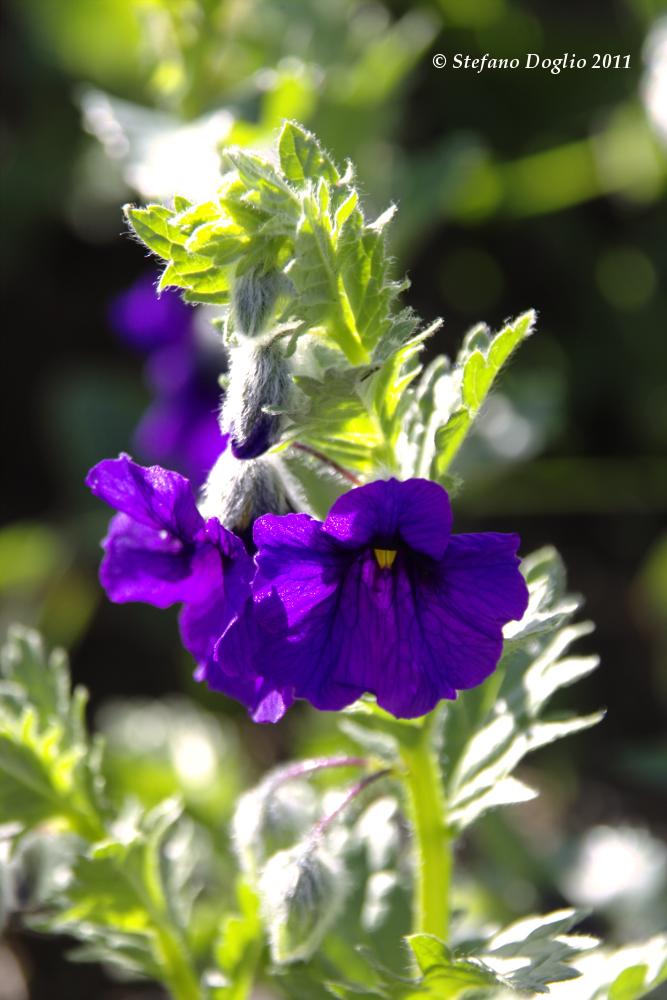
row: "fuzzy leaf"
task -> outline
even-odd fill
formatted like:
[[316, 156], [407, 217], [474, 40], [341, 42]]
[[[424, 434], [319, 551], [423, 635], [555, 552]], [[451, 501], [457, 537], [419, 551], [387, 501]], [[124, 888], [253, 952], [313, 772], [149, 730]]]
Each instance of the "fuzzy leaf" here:
[[57, 818], [66, 822], [73, 831], [89, 834], [100, 829], [97, 789], [101, 782], [98, 757], [88, 744], [83, 721], [86, 698], [84, 689], [77, 689], [71, 695], [67, 660], [62, 650], [46, 655], [41, 639], [37, 633], [15, 626], [10, 632], [0, 657], [1, 680], [0, 685], [0, 813], [4, 819], [19, 822], [30, 827], [49, 818]]
[[330, 157], [325, 153], [315, 136], [293, 121], [286, 121], [281, 131], [278, 144], [281, 168], [287, 179], [298, 186], [302, 186], [309, 180], [315, 181], [322, 178], [329, 183], [336, 184], [340, 179], [340, 175]]
[[448, 703], [445, 709], [443, 753], [448, 795], [449, 821], [453, 829], [462, 830], [490, 808], [532, 798], [532, 791], [510, 775], [526, 754], [553, 741], [586, 729], [601, 720], [603, 713], [584, 715], [544, 715], [544, 709], [555, 692], [585, 676], [598, 666], [597, 657], [568, 655], [571, 644], [591, 631], [591, 623], [570, 624], [570, 620], [580, 603], [579, 599], [564, 594], [562, 562], [553, 550], [542, 550], [525, 559], [522, 568], [529, 586], [529, 607], [522, 621], [511, 626], [503, 657], [493, 676], [479, 688], [461, 693], [456, 702]]
[[[578, 978], [581, 973], [569, 963], [582, 952], [591, 950], [597, 943], [595, 938], [573, 935], [568, 933], [586, 914], [573, 910], [563, 910], [544, 915], [520, 920], [494, 935], [485, 945], [470, 954], [478, 954], [481, 960], [503, 977], [512, 989], [521, 992], [548, 993], [550, 984]], [[517, 960], [525, 960], [524, 964], [517, 965]]]
[[449, 469], [501, 369], [513, 352], [533, 331], [536, 313], [529, 311], [510, 323], [492, 338], [485, 326], [474, 327], [466, 337], [453, 367], [449, 366], [445, 359], [436, 359], [410, 391], [410, 404], [406, 408], [405, 421], [411, 448], [404, 454], [403, 475], [427, 476], [448, 486]]
[[[629, 944], [617, 949], [602, 947], [590, 952], [576, 962], [582, 976], [577, 982], [577, 1000], [637, 1000], [650, 994], [656, 1000], [662, 995], [658, 988], [667, 982], [667, 935], [662, 933], [645, 942]], [[568, 989], [565, 983], [551, 988], [550, 993], [554, 1000], [568, 1000]]]
[[141, 818], [128, 814], [119, 822], [119, 835], [94, 844], [87, 853], [79, 857], [73, 866], [72, 879], [53, 914], [30, 921], [33, 926], [46, 931], [70, 934], [85, 945], [74, 955], [80, 960], [103, 960], [135, 973], [148, 974], [160, 981], [165, 981], [165, 967], [172, 968], [179, 963], [186, 944], [189, 910], [180, 904], [184, 878], [178, 869], [185, 862], [189, 868], [192, 853], [180, 835], [180, 810], [175, 802], [166, 802]]

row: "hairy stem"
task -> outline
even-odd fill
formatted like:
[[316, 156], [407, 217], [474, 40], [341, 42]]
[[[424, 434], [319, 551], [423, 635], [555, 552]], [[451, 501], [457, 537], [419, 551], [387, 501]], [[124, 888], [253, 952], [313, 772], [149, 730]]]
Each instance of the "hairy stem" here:
[[292, 447], [309, 455], [324, 464], [329, 466], [333, 470], [355, 486], [361, 485], [361, 480], [351, 472], [324, 454], [309, 446], [298, 442], [293, 442]]
[[446, 802], [437, 753], [433, 745], [432, 732], [433, 717], [427, 720], [415, 745], [402, 747], [401, 754], [404, 767], [403, 780], [407, 791], [409, 815], [413, 831], [415, 856], [415, 874], [413, 912], [413, 932], [432, 934], [446, 941], [449, 928], [449, 903], [452, 861], [452, 846], [445, 819]]
[[328, 828], [357, 796], [361, 794], [368, 786], [380, 779], [388, 775], [392, 772], [392, 768], [385, 768], [366, 776], [349, 789], [334, 811], [319, 821], [314, 828], [312, 832], [312, 837], [320, 837]]

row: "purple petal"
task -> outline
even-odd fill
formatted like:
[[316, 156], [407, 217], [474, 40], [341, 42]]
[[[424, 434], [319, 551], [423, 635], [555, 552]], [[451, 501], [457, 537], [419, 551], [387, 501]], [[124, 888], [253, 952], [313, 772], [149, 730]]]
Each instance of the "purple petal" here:
[[100, 569], [100, 580], [110, 599], [118, 603], [141, 601], [163, 608], [186, 599], [191, 590], [194, 550], [192, 544], [184, 543], [167, 532], [162, 532], [135, 521], [127, 515], [120, 513], [112, 518], [107, 535], [103, 542], [105, 553]]
[[256, 558], [257, 572], [253, 585], [254, 598], [258, 608], [262, 606], [261, 620], [264, 630], [278, 636], [285, 632], [285, 622], [289, 628], [296, 626], [318, 603], [336, 591], [339, 582], [341, 559], [345, 560], [349, 557], [324, 533], [321, 523], [305, 514], [290, 514], [281, 516], [266, 514], [255, 522], [253, 536], [258, 552]]
[[272, 637], [262, 632], [255, 618], [255, 607], [252, 599], [248, 598], [243, 609], [232, 622], [217, 644], [214, 658], [208, 662], [202, 676], [211, 688], [222, 692], [240, 701], [245, 705], [256, 722], [277, 722], [295, 700], [291, 684], [281, 685], [266, 678], [262, 672], [262, 667], [273, 654], [274, 642]]
[[87, 482], [93, 493], [120, 511], [112, 520], [103, 545], [105, 553], [100, 570], [100, 579], [110, 598], [115, 602], [143, 601], [159, 607], [198, 597], [207, 576], [202, 570], [210, 543], [203, 546], [198, 539], [206, 535], [204, 522], [196, 507], [189, 482], [178, 474], [158, 467], [143, 468], [124, 455], [117, 459], [100, 462], [88, 475]]
[[[249, 652], [256, 649], [257, 632], [252, 619], [253, 607], [250, 585], [254, 572], [254, 566], [241, 541], [212, 518], [206, 525], [206, 533], [212, 548], [219, 556], [217, 567], [209, 556], [209, 575], [205, 586], [201, 587], [199, 599], [187, 601], [181, 613], [180, 626], [183, 643], [199, 664], [195, 679], [206, 681], [209, 687], [241, 702], [247, 707], [257, 722], [277, 722], [294, 699], [287, 690], [279, 691], [254, 670], [254, 663], [247, 663]], [[231, 657], [231, 670], [227, 673], [216, 657], [216, 648], [223, 633], [231, 636], [227, 644]]]
[[232, 672], [235, 659], [245, 656], [245, 670], [251, 672], [261, 663], [264, 677], [279, 690], [290, 690], [322, 710], [337, 710], [353, 702], [364, 692], [374, 693], [379, 704], [397, 717], [415, 717], [430, 711], [441, 698], [456, 698], [456, 690], [477, 685], [494, 670], [502, 651], [502, 627], [509, 619], [521, 617], [527, 604], [527, 588], [518, 569], [517, 536], [489, 534], [453, 536], [443, 558], [439, 562], [415, 552], [399, 550], [391, 570], [381, 569], [371, 551], [351, 552], [339, 549], [315, 521], [303, 515], [261, 518], [254, 535], [259, 548], [251, 619], [246, 625], [246, 635], [224, 637], [217, 654]]
[[387, 481], [380, 480], [349, 491], [335, 502], [324, 523], [325, 532], [349, 548], [359, 548], [370, 545], [383, 548], [395, 548], [402, 542], [409, 548], [438, 559], [445, 551], [451, 530], [452, 516], [448, 495], [438, 484], [422, 479], [413, 479], [403, 482], [391, 478]]
[[191, 485], [183, 476], [158, 466], [143, 467], [133, 462], [128, 455], [122, 455], [117, 459], [104, 460], [90, 470], [85, 482], [93, 493], [117, 510], [148, 528], [165, 533], [164, 538], [170, 535], [183, 542], [191, 542], [204, 523], [196, 507]]
[[193, 312], [182, 302], [179, 293], [167, 291], [158, 296], [151, 278], [141, 278], [127, 290], [115, 298], [109, 310], [109, 320], [111, 325], [122, 338], [133, 347], [146, 351], [182, 339], [186, 334], [192, 319]]
[[277, 430], [281, 419], [274, 415], [266, 414], [257, 421], [249, 435], [244, 440], [236, 437], [234, 431], [230, 431], [231, 450], [236, 458], [245, 460], [257, 457], [265, 453], [275, 442], [278, 436]]
[[240, 539], [212, 518], [206, 524], [205, 539], [200, 542], [196, 577], [185, 600], [185, 605], [179, 618], [182, 641], [185, 647], [197, 661], [203, 671], [199, 679], [205, 678], [206, 666], [212, 660], [216, 644], [230, 622], [242, 609], [251, 592], [250, 584], [254, 571], [253, 563]]

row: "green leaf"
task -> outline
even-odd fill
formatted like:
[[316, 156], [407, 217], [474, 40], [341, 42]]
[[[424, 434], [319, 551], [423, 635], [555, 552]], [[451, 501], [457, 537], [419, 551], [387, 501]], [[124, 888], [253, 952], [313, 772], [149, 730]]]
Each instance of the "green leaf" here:
[[287, 179], [298, 186], [302, 186], [309, 180], [316, 181], [322, 178], [329, 183], [336, 184], [340, 179], [340, 175], [330, 157], [325, 153], [315, 136], [294, 121], [286, 121], [281, 131], [278, 144], [281, 169]]
[[178, 245], [182, 246], [186, 243], [186, 238], [178, 227], [173, 227], [169, 225], [175, 213], [165, 206], [157, 204], [150, 204], [144, 208], [137, 208], [128, 204], [123, 209], [125, 216], [139, 238], [150, 249], [165, 260], [170, 260]]
[[596, 947], [597, 939], [568, 933], [587, 914], [574, 910], [561, 910], [549, 914], [527, 918], [517, 921], [493, 936], [490, 940], [472, 950], [469, 954], [478, 956], [488, 967], [503, 975], [508, 986], [517, 992], [549, 993], [551, 984], [578, 978], [582, 974], [569, 963], [582, 953]]
[[[636, 1000], [649, 995], [657, 1000], [662, 994], [658, 988], [667, 981], [667, 934], [662, 933], [645, 942], [629, 944], [619, 948], [601, 947], [590, 952], [576, 961], [581, 975], [577, 982], [577, 1000]], [[549, 991], [555, 1000], [568, 1000], [567, 984], [553, 986]]]
[[178, 868], [185, 862], [189, 873], [193, 853], [181, 836], [180, 809], [175, 802], [166, 802], [142, 817], [128, 813], [120, 823], [122, 839], [111, 837], [94, 845], [75, 862], [70, 883], [63, 894], [55, 913], [32, 921], [38, 929], [70, 934], [86, 946], [75, 955], [81, 960], [100, 959], [132, 972], [150, 976], [171, 986], [179, 983], [179, 996], [200, 997], [198, 980], [189, 963], [189, 906], [183, 900], [184, 879]]
[[[416, 334], [418, 318], [396, 304], [407, 283], [393, 280], [391, 259], [386, 248], [385, 231], [396, 210], [394, 206], [369, 223], [362, 212], [350, 168], [343, 177], [314, 136], [295, 122], [285, 122], [278, 143], [278, 165], [267, 157], [236, 147], [226, 148], [218, 197], [196, 206], [179, 201], [175, 212], [160, 204], [125, 211], [138, 236], [167, 262], [159, 287], [179, 287], [186, 302], [229, 305], [235, 282], [252, 271], [274, 274], [282, 289], [274, 318], [276, 330], [287, 325], [311, 339], [300, 353], [287, 346], [297, 390], [285, 405], [283, 446], [295, 440], [351, 473], [373, 478], [380, 470], [404, 477], [423, 476], [450, 485], [449, 469], [502, 366], [533, 327], [534, 313], [525, 313], [492, 338], [483, 325], [468, 334], [454, 368], [440, 358], [421, 376], [419, 355], [423, 341], [437, 329], [438, 323]], [[235, 310], [229, 307], [225, 327], [231, 344], [237, 334]], [[317, 362], [318, 350], [331, 356], [327, 365]]]
[[246, 1000], [252, 986], [257, 965], [263, 949], [264, 933], [259, 911], [259, 902], [257, 896], [247, 884], [241, 882], [238, 887], [238, 894], [240, 913], [231, 915], [225, 919], [214, 954], [216, 965], [224, 980], [213, 992], [214, 1000]]
[[570, 655], [569, 646], [592, 630], [591, 623], [571, 624], [571, 619], [581, 601], [565, 594], [562, 563], [555, 551], [544, 549], [527, 558], [521, 565], [529, 586], [529, 607], [522, 621], [506, 628], [505, 652], [495, 674], [477, 689], [461, 693], [457, 701], [446, 705], [442, 747], [450, 825], [455, 830], [462, 830], [490, 808], [525, 800], [533, 796], [531, 789], [510, 775], [525, 755], [553, 741], [578, 732], [600, 722], [603, 712], [580, 716], [572, 714], [547, 715], [544, 710], [555, 692], [587, 675], [598, 666], [598, 657]]
[[363, 953], [374, 973], [375, 981], [372, 986], [358, 984], [329, 982], [325, 985], [332, 995], [346, 1000], [359, 995], [381, 997], [387, 1000], [419, 1000], [426, 997], [435, 1000], [454, 1000], [470, 991], [486, 991], [506, 984], [506, 980], [495, 973], [478, 959], [456, 958], [442, 941], [432, 935], [416, 934], [405, 937], [421, 974], [417, 979], [399, 976], [382, 966], [364, 949]]
[[88, 743], [84, 725], [85, 692], [78, 688], [70, 695], [69, 671], [65, 654], [58, 650], [47, 657], [40, 636], [31, 630], [14, 626], [0, 655], [0, 812], [5, 819], [19, 822], [29, 827], [50, 818], [57, 818], [66, 822], [73, 831], [88, 836], [99, 836], [101, 829], [99, 790], [101, 783], [98, 755]]
[[426, 476], [449, 486], [449, 470], [492, 386], [502, 367], [516, 349], [533, 331], [536, 313], [529, 311], [507, 325], [492, 338], [483, 324], [472, 329], [466, 337], [454, 367], [450, 367], [446, 359], [438, 358], [424, 372], [419, 382], [410, 391], [404, 419], [412, 447], [403, 466], [403, 475]]

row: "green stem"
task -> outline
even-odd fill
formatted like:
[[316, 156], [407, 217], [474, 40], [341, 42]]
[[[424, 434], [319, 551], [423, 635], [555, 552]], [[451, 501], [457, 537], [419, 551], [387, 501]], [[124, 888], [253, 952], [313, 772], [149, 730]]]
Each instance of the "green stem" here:
[[446, 802], [437, 753], [433, 745], [432, 732], [433, 716], [425, 721], [418, 743], [412, 746], [403, 746], [401, 752], [404, 768], [403, 779], [408, 795], [409, 816], [413, 830], [416, 859], [413, 913], [413, 932], [433, 934], [443, 940], [447, 939], [449, 927], [449, 903], [452, 861], [451, 837], [448, 832], [445, 817]]
[[167, 987], [174, 1000], [202, 1000], [202, 993], [198, 977], [184, 953], [184, 948], [171, 929], [163, 925], [156, 928], [159, 943], [165, 962], [163, 982]]

